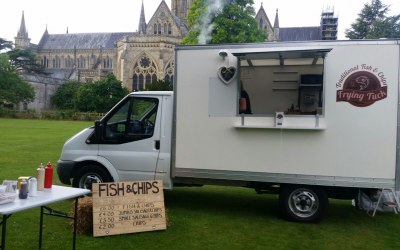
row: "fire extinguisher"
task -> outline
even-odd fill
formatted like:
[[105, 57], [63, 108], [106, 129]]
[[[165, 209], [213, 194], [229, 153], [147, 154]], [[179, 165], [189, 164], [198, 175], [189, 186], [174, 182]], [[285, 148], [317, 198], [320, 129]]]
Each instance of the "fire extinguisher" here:
[[52, 162], [48, 162], [45, 168], [45, 179], [44, 188], [52, 188], [53, 169], [53, 167], [51, 163]]

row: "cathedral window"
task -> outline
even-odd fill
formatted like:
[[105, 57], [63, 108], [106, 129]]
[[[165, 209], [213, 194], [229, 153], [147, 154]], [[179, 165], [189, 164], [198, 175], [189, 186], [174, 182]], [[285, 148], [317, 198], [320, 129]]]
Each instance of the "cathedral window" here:
[[168, 34], [171, 35], [172, 33], [172, 26], [169, 22], [168, 27]]
[[146, 75], [146, 79], [145, 83], [147, 83], [148, 84], [152, 82], [152, 78], [151, 75]]
[[157, 71], [155, 63], [145, 54], [143, 54], [137, 61], [135, 64], [132, 85], [132, 90], [135, 91], [143, 90], [146, 88], [146, 84], [149, 84], [157, 80]]
[[104, 59], [103, 60], [103, 68], [110, 69], [112, 68], [112, 59], [108, 56]]
[[264, 20], [262, 19], [260, 19], [259, 23], [259, 27], [260, 29], [264, 29]]
[[144, 56], [140, 59], [140, 66], [143, 68], [148, 68], [150, 64], [150, 59], [148, 57]]
[[41, 63], [44, 68], [48, 68], [49, 64], [49, 61], [47, 57], [45, 55], [44, 57], [41, 61]]
[[68, 68], [72, 68], [73, 66], [73, 62], [70, 56], [68, 56], [65, 60], [65, 67]]
[[168, 30], [167, 32], [167, 25], [168, 24], [164, 23], [164, 28], [163, 33], [166, 34], [167, 34]]
[[97, 64], [97, 59], [95, 55], [92, 55], [91, 58], [91, 63], [90, 61], [91, 66], [93, 69], [96, 68]]
[[174, 66], [174, 60], [173, 60], [169, 62], [166, 67], [165, 70], [164, 80], [167, 81], [171, 82], [171, 83], [173, 82]]
[[154, 34], [157, 34], [157, 24], [154, 24]]
[[61, 61], [59, 57], [57, 55], [54, 59], [53, 57], [52, 65], [53, 63], [52, 67], [55, 68], [61, 68]]
[[159, 22], [158, 27], [158, 34], [161, 34], [161, 24]]
[[85, 68], [86, 66], [86, 62], [85, 58], [81, 55], [78, 59], [78, 68]]

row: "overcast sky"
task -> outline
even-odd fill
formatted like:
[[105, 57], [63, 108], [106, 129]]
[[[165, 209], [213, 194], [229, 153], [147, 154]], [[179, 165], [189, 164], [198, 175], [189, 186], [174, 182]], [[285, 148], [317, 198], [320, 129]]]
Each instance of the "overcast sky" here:
[[[13, 42], [20, 26], [22, 13], [24, 10], [26, 26], [32, 43], [38, 43], [47, 25], [48, 30], [50, 34], [65, 34], [68, 26], [69, 33], [115, 32], [132, 32], [137, 31], [142, 0], [123, 0], [109, 1], [87, 0], [70, 0], [66, 1], [56, 0], [12, 0], [2, 4], [0, 12], [0, 37]], [[370, 4], [371, 0], [305, 0], [301, 1], [295, 0], [254, 0], [254, 7], [257, 13], [262, 3], [270, 20], [273, 24], [276, 9], [279, 9], [279, 21], [281, 27], [318, 26], [322, 10], [332, 7], [339, 18], [339, 39], [345, 39], [344, 30], [354, 22], [366, 2]], [[162, 0], [143, 0], [145, 11], [146, 21], [147, 23]], [[381, 0], [385, 4], [390, 5], [392, 15], [400, 13], [400, 0]], [[169, 7], [171, 1], [165, 0]]]

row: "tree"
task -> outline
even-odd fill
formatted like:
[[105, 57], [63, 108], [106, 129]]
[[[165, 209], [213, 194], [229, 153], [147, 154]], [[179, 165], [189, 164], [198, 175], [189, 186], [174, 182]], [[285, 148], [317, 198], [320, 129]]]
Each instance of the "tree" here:
[[75, 100], [79, 87], [83, 84], [77, 81], [71, 81], [66, 83], [65, 83], [58, 87], [51, 99], [52, 104], [57, 108], [63, 110], [71, 110], [75, 109]]
[[254, 18], [255, 12], [253, 6], [253, 0], [221, 0], [217, 1], [209, 0], [195, 0], [193, 3], [188, 16], [188, 22], [190, 30], [186, 37], [183, 39], [182, 44], [202, 44], [209, 43], [213, 44], [230, 43], [242, 43], [261, 42], [265, 40], [266, 36], [265, 32], [258, 28], [257, 22]]
[[21, 102], [31, 102], [34, 100], [35, 94], [33, 87], [24, 80], [20, 78], [14, 66], [10, 64], [8, 55], [5, 52], [0, 55], [0, 103], [10, 103], [17, 104]]
[[394, 16], [387, 16], [388, 10], [389, 12], [389, 7], [381, 2], [381, 0], [371, 0], [371, 4], [365, 4], [363, 8], [359, 14], [355, 22], [351, 24], [351, 28], [346, 30], [345, 33], [346, 37], [350, 39], [367, 39], [390, 38], [396, 38], [400, 37], [400, 15]]
[[146, 85], [146, 91], [172, 91], [173, 89], [173, 84], [171, 82], [163, 80], [159, 80], [155, 81], [150, 84]]
[[78, 110], [86, 112], [87, 111], [105, 112], [112, 108], [121, 98], [128, 94], [128, 90], [122, 86], [122, 82], [116, 79], [116, 77], [112, 74], [107, 74], [104, 80], [97, 81], [93, 83], [83, 84], [80, 86], [76, 94], [75, 101], [75, 106]]
[[96, 106], [96, 112], [105, 112], [109, 110], [125, 96], [130, 92], [126, 88], [122, 87], [122, 82], [116, 79], [116, 77], [112, 74], [108, 74], [105, 79], [95, 82]]
[[386, 30], [385, 36], [381, 36], [383, 37], [390, 38], [400, 38], [400, 14], [398, 15], [397, 15], [389, 17], [385, 20], [385, 24]]
[[211, 11], [207, 11], [206, 1], [209, 1], [207, 0], [196, 0], [192, 3], [188, 16], [188, 25], [190, 29], [188, 34], [184, 37], [181, 43], [184, 44], [197, 44], [199, 43], [198, 38], [200, 34], [200, 32], [206, 30], [210, 27], [211, 19]]
[[4, 49], [12, 49], [12, 47], [13, 43], [2, 38], [0, 38], [0, 51]]
[[16, 59], [13, 48], [13, 43], [4, 39], [0, 38], [0, 50], [10, 50], [5, 53], [0, 53], [0, 103], [11, 103], [16, 105], [21, 102], [33, 102], [35, 95], [34, 88], [28, 83], [21, 78], [18, 73], [18, 69], [22, 66], [20, 64], [16, 63]]
[[241, 0], [243, 1], [237, 1], [236, 0], [237, 4], [229, 4], [225, 5], [222, 15], [217, 15], [214, 22], [215, 26], [212, 33], [212, 38], [211, 42], [219, 44], [222, 43], [241, 43], [260, 42], [265, 41], [266, 36], [265, 32], [259, 29], [256, 21], [253, 16], [255, 15], [254, 8], [249, 4], [253, 4], [253, 0], [249, 1]]
[[47, 74], [43, 65], [37, 64], [36, 61], [34, 53], [29, 49], [25, 49], [21, 50], [17, 49], [16, 50], [12, 50], [7, 52], [9, 56], [10, 60], [10, 63], [15, 66], [15, 68], [19, 71], [24, 71], [30, 73], [34, 73], [43, 75], [47, 75]]
[[84, 84], [80, 86], [76, 94], [75, 103], [75, 105], [76, 109], [83, 112], [94, 111], [96, 110], [96, 103], [95, 105], [96, 99], [95, 88], [94, 83], [87, 83], [89, 84]]

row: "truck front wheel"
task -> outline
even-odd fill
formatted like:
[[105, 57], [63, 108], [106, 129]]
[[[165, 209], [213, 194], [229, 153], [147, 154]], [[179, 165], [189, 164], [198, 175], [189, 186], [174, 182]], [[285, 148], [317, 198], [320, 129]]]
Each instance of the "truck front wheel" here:
[[92, 184], [95, 183], [109, 182], [113, 180], [112, 179], [108, 172], [106, 171], [102, 168], [98, 166], [94, 165], [88, 165], [79, 169], [74, 175], [72, 185], [73, 183], [73, 187], [82, 188], [92, 190]]
[[286, 185], [281, 190], [279, 199], [280, 209], [286, 219], [299, 222], [315, 222], [320, 220], [325, 212], [328, 206], [328, 200], [327, 196], [325, 192], [322, 188], [314, 186], [308, 186]]

